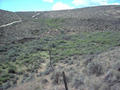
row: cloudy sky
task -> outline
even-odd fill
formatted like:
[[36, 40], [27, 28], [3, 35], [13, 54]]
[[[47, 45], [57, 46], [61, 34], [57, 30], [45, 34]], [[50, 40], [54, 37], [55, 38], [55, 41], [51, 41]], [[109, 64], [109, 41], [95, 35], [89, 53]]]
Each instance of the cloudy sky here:
[[79, 8], [93, 6], [108, 5], [120, 5], [120, 0], [0, 0], [0, 9], [2, 9], [12, 11], [43, 11], [56, 10], [71, 9], [75, 8]]

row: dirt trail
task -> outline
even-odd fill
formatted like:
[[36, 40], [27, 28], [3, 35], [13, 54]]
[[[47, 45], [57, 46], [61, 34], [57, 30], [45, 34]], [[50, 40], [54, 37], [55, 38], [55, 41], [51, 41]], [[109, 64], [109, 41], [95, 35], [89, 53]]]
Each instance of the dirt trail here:
[[5, 27], [18, 23], [22, 22], [21, 18], [19, 21], [15, 21], [7, 24], [1, 25], [0, 28]]
[[[22, 22], [22, 21], [21, 17], [18, 21], [14, 21], [10, 23], [6, 24], [0, 26], [0, 28], [6, 27], [14, 24]], [[39, 13], [37, 13], [33, 15], [32, 18], [34, 18], [39, 15], [41, 14]]]
[[34, 18], [39, 15], [40, 15], [40, 13], [37, 13], [31, 17]]

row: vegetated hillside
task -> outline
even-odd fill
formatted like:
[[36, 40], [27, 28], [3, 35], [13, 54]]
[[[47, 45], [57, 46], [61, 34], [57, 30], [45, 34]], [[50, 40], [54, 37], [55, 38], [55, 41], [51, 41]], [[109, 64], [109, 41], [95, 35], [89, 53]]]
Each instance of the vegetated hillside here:
[[[93, 29], [96, 30], [100, 30], [100, 29], [102, 30], [100, 31], [108, 29], [106, 30], [110, 30], [109, 29], [115, 30], [120, 28], [119, 26], [120, 18], [120, 6], [103, 6], [99, 7], [91, 7], [79, 9], [71, 10], [56, 11], [44, 12], [36, 12], [33, 14], [37, 14], [32, 18], [36, 18], [38, 20], [42, 18], [51, 18], [56, 19], [54, 18], [63, 19], [65, 20], [65, 23], [61, 22], [63, 23], [62, 27], [68, 30], [72, 30], [72, 29], [80, 31], [80, 30], [84, 31], [82, 30], [89, 30]], [[26, 15], [28, 14], [26, 13], [25, 13]], [[24, 15], [23, 12], [22, 14]], [[19, 13], [20, 15], [20, 12]]]
[[21, 18], [13, 12], [6, 11], [2, 10], [0, 10], [0, 26], [6, 24], [16, 21], [17, 21]]
[[[85, 89], [90, 90], [113, 90], [117, 88], [119, 90], [120, 82], [119, 83], [120, 77], [120, 70], [119, 72], [120, 66], [120, 58], [119, 54], [120, 52], [119, 48], [120, 44], [120, 32], [82, 32], [77, 34], [69, 35], [62, 34], [58, 36], [54, 36], [50, 37], [50, 36], [38, 39], [27, 41], [23, 43], [10, 44], [2, 45], [0, 49], [1, 54], [0, 61], [1, 59], [0, 70], [1, 74], [0, 75], [0, 82], [4, 90], [8, 88], [10, 88], [10, 89], [7, 90], [40, 90], [38, 89], [45, 90], [53, 90], [56, 88], [59, 90], [64, 90], [64, 86], [63, 82], [62, 75], [61, 76], [62, 71], [65, 71], [67, 79], [68, 86], [70, 90], [72, 89], [75, 90]], [[54, 70], [51, 68], [50, 63], [50, 57], [49, 50], [51, 50], [51, 59]], [[16, 86], [18, 87], [12, 88], [9, 87]]]
[[21, 12], [16, 12], [16, 14], [20, 16], [22, 19], [26, 20], [30, 20], [32, 17], [33, 16], [38, 12], [33, 11], [29, 12], [31, 11], [27, 12], [23, 12], [25, 11]]
[[79, 9], [60, 11], [56, 11], [38, 12], [17, 12], [15, 13], [21, 17], [23, 21], [20, 23], [13, 26], [12, 26], [1, 28], [0, 29], [2, 29], [1, 39], [3, 43], [6, 42], [11, 42], [13, 41], [22, 39], [32, 37], [42, 37], [46, 35], [55, 35], [61, 33], [77, 33], [83, 31], [119, 31], [120, 29], [120, 24], [119, 26], [120, 20], [120, 6], [102, 6], [98, 7], [92, 7]]
[[[95, 7], [79, 9], [71, 10], [60, 11], [42, 12], [23, 12], [15, 13], [22, 18], [22, 22], [11, 25], [6, 27], [0, 28], [0, 33], [1, 31], [0, 38], [0, 89], [7, 90], [5, 89], [12, 90], [64, 90], [64, 87], [62, 75], [62, 71], [66, 72], [66, 76], [69, 90], [119, 90], [120, 86], [120, 41], [119, 10], [120, 6], [103, 6], [99, 7]], [[52, 67], [51, 68], [50, 59], [51, 58]]]

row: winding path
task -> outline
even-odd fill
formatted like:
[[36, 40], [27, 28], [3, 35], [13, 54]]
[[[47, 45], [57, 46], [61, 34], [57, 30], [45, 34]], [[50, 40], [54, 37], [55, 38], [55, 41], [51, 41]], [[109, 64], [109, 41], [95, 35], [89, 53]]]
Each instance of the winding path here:
[[[22, 22], [22, 21], [21, 17], [18, 21], [14, 21], [10, 23], [2, 25], [0, 25], [0, 28], [5, 27], [18, 23]], [[37, 13], [33, 15], [32, 18], [34, 18], [39, 15], [41, 14], [39, 13]]]
[[[5, 24], [0, 26], [0, 28], [5, 27], [18, 23], [22, 22], [22, 19], [19, 19], [21, 20], [10, 22], [12, 23]], [[36, 13], [36, 14], [31, 17], [34, 18], [40, 14], [41, 13]]]
[[0, 26], [0, 28], [5, 27], [18, 23], [22, 22], [21, 18], [19, 21], [14, 21], [10, 23], [6, 24]]

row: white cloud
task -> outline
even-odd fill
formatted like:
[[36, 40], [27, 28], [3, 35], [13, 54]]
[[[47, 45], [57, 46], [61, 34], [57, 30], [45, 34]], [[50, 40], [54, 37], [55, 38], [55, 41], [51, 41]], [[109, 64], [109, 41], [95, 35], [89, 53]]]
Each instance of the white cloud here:
[[100, 5], [120, 5], [120, 3], [110, 3], [109, 0], [91, 0], [91, 2], [98, 3]]
[[77, 6], [79, 5], [83, 5], [87, 4], [87, 1], [85, 0], [73, 0], [72, 3]]
[[54, 1], [52, 0], [44, 0], [42, 1], [52, 3]]
[[120, 5], [120, 3], [111, 3], [111, 5]]
[[96, 3], [100, 5], [108, 5], [108, 3], [109, 5], [108, 0], [91, 0], [91, 2]]
[[105, 1], [101, 2], [98, 3], [101, 5], [109, 5], [109, 3]]
[[53, 5], [52, 10], [63, 10], [68, 9], [72, 9], [74, 7], [71, 7], [68, 5], [61, 2], [57, 2], [57, 3]]
[[94, 5], [92, 4], [97, 5], [120, 5], [120, 3], [115, 2], [117, 3], [110, 3], [110, 1], [108, 0], [73, 0], [72, 3], [77, 6], [82, 5]]
[[110, 3], [107, 1], [102, 1], [104, 2], [99, 2], [100, 5], [120, 5], [120, 3]]

